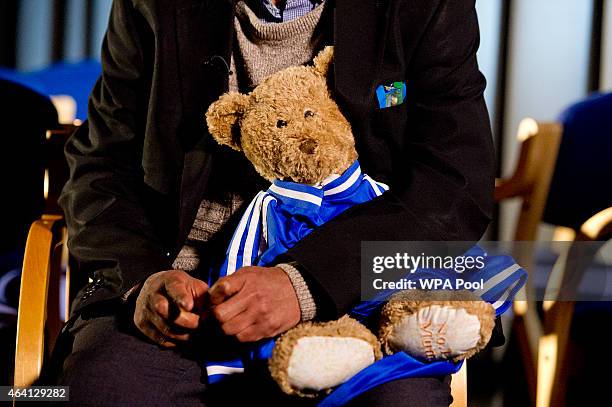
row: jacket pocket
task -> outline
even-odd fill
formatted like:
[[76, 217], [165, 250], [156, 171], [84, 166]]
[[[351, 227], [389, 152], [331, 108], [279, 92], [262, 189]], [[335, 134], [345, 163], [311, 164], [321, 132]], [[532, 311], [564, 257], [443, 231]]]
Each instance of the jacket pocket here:
[[408, 115], [408, 103], [403, 103], [398, 105], [385, 108], [376, 108], [373, 112], [372, 129], [372, 133], [376, 138], [381, 139], [388, 143], [390, 148], [394, 149], [402, 147], [404, 143], [406, 127]]

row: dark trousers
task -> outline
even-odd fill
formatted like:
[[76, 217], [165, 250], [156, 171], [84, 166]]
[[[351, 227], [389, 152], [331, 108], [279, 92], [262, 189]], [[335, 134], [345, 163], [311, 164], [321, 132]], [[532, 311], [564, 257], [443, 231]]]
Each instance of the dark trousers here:
[[[315, 406], [320, 399], [308, 399], [286, 396], [263, 369], [209, 387], [197, 343], [174, 349], [163, 349], [147, 340], [135, 328], [129, 312], [115, 312], [107, 315], [85, 315], [75, 320], [60, 337], [51, 362], [45, 367], [41, 383], [70, 386], [70, 404], [77, 406], [210, 406]], [[449, 377], [408, 379], [391, 382], [368, 391], [352, 401], [350, 406], [392, 406], [429, 407], [448, 406], [451, 402]]]

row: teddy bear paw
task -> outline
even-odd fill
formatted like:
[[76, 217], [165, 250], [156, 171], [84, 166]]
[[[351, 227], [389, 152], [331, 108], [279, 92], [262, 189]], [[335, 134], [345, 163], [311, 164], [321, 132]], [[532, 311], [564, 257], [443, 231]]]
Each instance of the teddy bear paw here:
[[355, 374], [375, 361], [375, 356], [371, 346], [368, 342], [355, 338], [313, 336], [300, 338], [295, 345], [288, 366], [288, 380], [291, 387], [314, 390], [318, 391], [334, 387], [345, 382]]
[[289, 331], [276, 342], [272, 357], [268, 363], [273, 377], [285, 393], [306, 396], [313, 396], [322, 391], [326, 391], [345, 382], [360, 371], [373, 363], [382, 356], [379, 344], [375, 336], [361, 324], [354, 320], [345, 317], [339, 320], [325, 323], [304, 323]]
[[444, 290], [440, 291], [406, 290], [393, 295], [382, 310], [379, 336], [384, 349], [387, 354], [403, 351], [415, 357], [428, 361], [449, 359], [456, 361], [466, 359], [485, 347], [491, 336], [495, 322], [495, 310], [491, 305], [469, 291], [458, 291]]
[[461, 355], [466, 355], [475, 349], [481, 338], [481, 325], [478, 317], [468, 313], [465, 309], [448, 306], [432, 305], [419, 309], [416, 313], [406, 316], [394, 326], [393, 332], [388, 336], [388, 345], [396, 351], [403, 351], [413, 356], [428, 360], [461, 359]]

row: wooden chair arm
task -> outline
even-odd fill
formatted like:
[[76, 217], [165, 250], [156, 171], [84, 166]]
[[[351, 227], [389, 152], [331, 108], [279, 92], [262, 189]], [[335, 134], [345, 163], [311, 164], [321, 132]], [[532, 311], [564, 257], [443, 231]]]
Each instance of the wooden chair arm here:
[[506, 199], [523, 196], [529, 189], [529, 184], [525, 183], [515, 177], [505, 179], [496, 179], [495, 186], [495, 191], [494, 195], [497, 202], [499, 202]]
[[39, 376], [44, 356], [44, 331], [47, 309], [47, 300], [52, 254], [57, 237], [54, 233], [57, 228], [56, 225], [62, 220], [62, 216], [45, 216], [41, 219], [36, 221], [31, 225], [28, 236], [24, 255], [19, 302], [19, 307], [17, 327], [14, 386], [28, 386]]
[[590, 240], [596, 241], [599, 240], [606, 240], [612, 237], [612, 206], [606, 209], [601, 211], [590, 218], [580, 227], [580, 234]]
[[453, 399], [452, 403], [449, 407], [468, 407], [467, 380], [467, 361], [464, 361], [463, 365], [459, 371], [451, 376], [451, 392]]

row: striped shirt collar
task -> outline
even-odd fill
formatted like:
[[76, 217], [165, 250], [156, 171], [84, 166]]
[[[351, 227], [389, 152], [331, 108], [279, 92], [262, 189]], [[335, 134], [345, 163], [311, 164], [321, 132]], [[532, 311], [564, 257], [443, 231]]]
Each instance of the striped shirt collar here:
[[317, 5], [321, 4], [324, 0], [286, 0], [280, 8], [274, 5], [271, 0], [258, 0], [255, 2], [251, 1], [249, 4], [261, 21], [269, 23], [277, 23], [289, 21], [302, 16], [313, 10]]
[[287, 181], [275, 180], [268, 190], [269, 193], [282, 201], [289, 200], [304, 204], [311, 204], [320, 207], [324, 200], [331, 201], [342, 198], [353, 193], [356, 188], [358, 188], [362, 180], [362, 175], [360, 166], [357, 159], [342, 175], [330, 177], [323, 182], [321, 186], [313, 186]]

